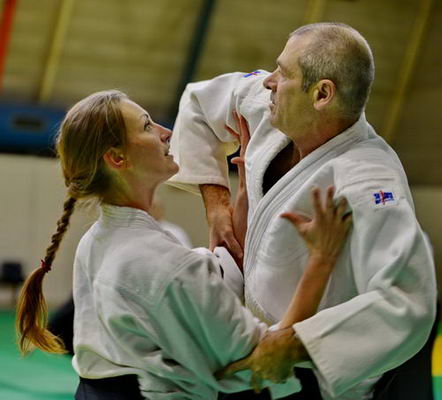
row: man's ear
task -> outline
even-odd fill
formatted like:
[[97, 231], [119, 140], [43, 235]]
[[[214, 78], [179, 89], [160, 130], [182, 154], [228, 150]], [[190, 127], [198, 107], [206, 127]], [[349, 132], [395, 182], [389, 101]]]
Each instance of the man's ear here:
[[315, 85], [312, 93], [313, 99], [313, 105], [316, 110], [319, 111], [323, 110], [326, 107], [330, 105], [336, 96], [336, 86], [334, 82], [328, 79], [322, 79]]
[[127, 166], [126, 160], [121, 150], [116, 148], [110, 148], [103, 156], [103, 158], [108, 167], [112, 169], [121, 169]]

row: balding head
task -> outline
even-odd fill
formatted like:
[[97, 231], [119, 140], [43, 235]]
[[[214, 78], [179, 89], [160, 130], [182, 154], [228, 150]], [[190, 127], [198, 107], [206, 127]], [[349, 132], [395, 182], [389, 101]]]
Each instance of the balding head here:
[[310, 40], [299, 56], [298, 63], [303, 75], [303, 90], [307, 91], [311, 85], [322, 79], [329, 79], [335, 83], [339, 100], [342, 106], [343, 117], [353, 119], [359, 117], [365, 107], [374, 77], [374, 65], [372, 52], [368, 44], [359, 32], [347, 25], [338, 23], [317, 23], [303, 26], [291, 33], [290, 37], [298, 37], [308, 35]]

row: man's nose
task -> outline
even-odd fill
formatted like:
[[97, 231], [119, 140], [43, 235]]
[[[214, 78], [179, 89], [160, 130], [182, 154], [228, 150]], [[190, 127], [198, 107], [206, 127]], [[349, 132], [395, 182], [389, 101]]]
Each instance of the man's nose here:
[[274, 73], [273, 73], [269, 75], [263, 82], [264, 87], [269, 90], [274, 90], [276, 86], [276, 83], [274, 79]]

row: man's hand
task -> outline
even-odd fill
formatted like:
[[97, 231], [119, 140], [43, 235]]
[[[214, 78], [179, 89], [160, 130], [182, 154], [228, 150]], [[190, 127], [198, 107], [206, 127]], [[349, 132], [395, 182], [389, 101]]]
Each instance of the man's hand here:
[[308, 360], [309, 357], [301, 341], [296, 337], [292, 327], [275, 331], [269, 331], [248, 357], [232, 363], [216, 374], [217, 379], [226, 378], [239, 371], [248, 369], [252, 370], [251, 387], [258, 393], [262, 390], [263, 380], [267, 379], [275, 383], [279, 383], [283, 382], [293, 374], [293, 368], [295, 363]]
[[217, 246], [222, 246], [226, 247], [235, 260], [241, 260], [243, 256], [243, 251], [241, 246], [235, 236], [233, 230], [232, 213], [233, 209], [230, 203], [230, 193], [228, 189], [222, 186], [206, 184], [208, 185], [200, 185], [200, 189], [205, 203], [207, 219], [209, 227], [209, 249], [212, 250]]

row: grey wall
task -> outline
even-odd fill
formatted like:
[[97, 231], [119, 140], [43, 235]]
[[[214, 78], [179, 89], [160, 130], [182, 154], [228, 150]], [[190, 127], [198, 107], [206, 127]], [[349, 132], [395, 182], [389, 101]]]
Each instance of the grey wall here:
[[[56, 222], [61, 213], [65, 192], [57, 160], [28, 156], [0, 155], [0, 185], [2, 189], [0, 193], [0, 262], [7, 259], [17, 259], [23, 261], [27, 274], [38, 266], [54, 230]], [[58, 305], [70, 294], [72, 282], [72, 264], [76, 246], [83, 232], [91, 225], [96, 217], [96, 213], [92, 210], [82, 209], [74, 213], [70, 227], [55, 260], [53, 268], [45, 280], [45, 291], [49, 305]], [[160, 192], [166, 211], [166, 219], [179, 225], [186, 230], [195, 246], [208, 246], [208, 235], [204, 211], [201, 198], [171, 187], [163, 186]], [[442, 202], [442, 187], [421, 186], [412, 188], [418, 216], [424, 229], [431, 239], [439, 268], [442, 260], [442, 221], [440, 209]], [[0, 287], [0, 306], [7, 307], [10, 299], [8, 288]], [[232, 187], [236, 186], [236, 177], [232, 176]]]

